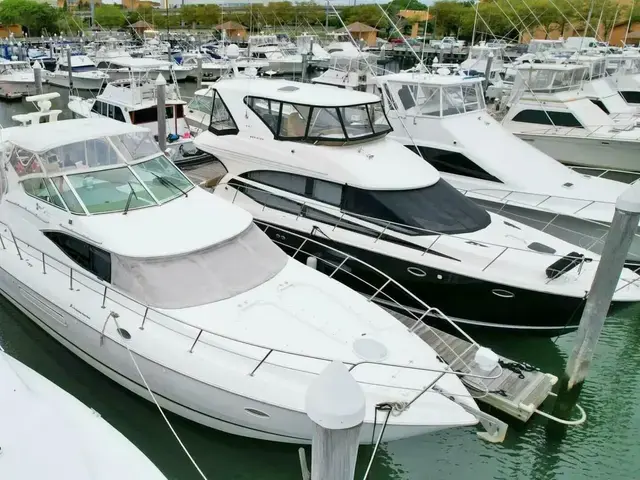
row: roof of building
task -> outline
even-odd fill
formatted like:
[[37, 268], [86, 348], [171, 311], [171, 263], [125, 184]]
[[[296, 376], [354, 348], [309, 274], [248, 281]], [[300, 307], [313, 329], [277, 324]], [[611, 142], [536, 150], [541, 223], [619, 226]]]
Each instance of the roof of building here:
[[378, 30], [370, 26], [360, 22], [356, 22], [346, 26], [346, 30], [350, 32], [360, 33], [369, 32], [377, 32]]
[[215, 29], [220, 30], [243, 30], [247, 27], [237, 22], [233, 21], [228, 21], [226, 22], [215, 26]]
[[154, 27], [147, 22], [143, 20], [140, 20], [136, 22], [130, 26], [135, 29], [140, 29], [144, 28], [147, 29], [151, 29]]

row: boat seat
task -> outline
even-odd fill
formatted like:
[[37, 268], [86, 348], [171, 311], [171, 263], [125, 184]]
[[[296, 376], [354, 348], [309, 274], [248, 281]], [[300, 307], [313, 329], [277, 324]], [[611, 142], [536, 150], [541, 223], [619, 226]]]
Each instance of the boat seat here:
[[286, 126], [286, 132], [284, 132], [284, 136], [289, 137], [303, 137], [305, 134], [306, 126], [306, 122], [302, 118], [299, 113], [295, 112], [289, 115], [287, 119]]

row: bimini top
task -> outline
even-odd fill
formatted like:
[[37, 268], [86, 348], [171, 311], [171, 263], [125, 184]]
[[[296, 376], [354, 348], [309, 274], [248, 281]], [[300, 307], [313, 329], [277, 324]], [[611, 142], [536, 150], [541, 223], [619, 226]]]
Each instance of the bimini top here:
[[117, 136], [125, 134], [148, 133], [147, 129], [130, 124], [116, 121], [105, 118], [89, 118], [85, 119], [66, 120], [58, 122], [38, 124], [27, 127], [14, 127], [3, 130], [2, 139], [31, 152], [40, 153], [65, 145], [105, 137]]
[[236, 92], [243, 97], [250, 96], [282, 101], [297, 104], [331, 107], [335, 107], [380, 102], [379, 96], [367, 93], [314, 84], [307, 84], [279, 79], [235, 78], [220, 80], [215, 85], [215, 89], [221, 92], [224, 98], [224, 92]]
[[553, 92], [564, 91], [578, 88], [584, 80], [589, 75], [587, 66], [575, 64], [525, 64], [517, 67], [517, 74], [514, 80], [514, 92], [519, 90], [539, 92]]

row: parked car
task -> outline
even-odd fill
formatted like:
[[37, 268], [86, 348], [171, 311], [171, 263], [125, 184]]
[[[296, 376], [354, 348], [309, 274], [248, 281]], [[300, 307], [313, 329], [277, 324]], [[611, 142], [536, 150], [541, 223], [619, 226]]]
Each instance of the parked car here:
[[430, 43], [431, 46], [437, 49], [446, 49], [463, 48], [465, 45], [465, 41], [461, 40], [457, 40], [456, 38], [451, 36], [447, 36], [440, 40], [432, 41]]

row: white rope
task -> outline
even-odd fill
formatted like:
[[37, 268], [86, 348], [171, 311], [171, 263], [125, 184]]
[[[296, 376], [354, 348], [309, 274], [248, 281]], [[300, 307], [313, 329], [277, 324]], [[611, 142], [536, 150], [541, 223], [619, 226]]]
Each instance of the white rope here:
[[[179, 444], [197, 471], [204, 480], [208, 480], [207, 478], [189, 452], [166, 416], [162, 408], [157, 401], [155, 396], [148, 384], [127, 344], [123, 344], [127, 350], [133, 363], [145, 386], [153, 401], [157, 407], [164, 420]], [[118, 322], [116, 317], [110, 314], [110, 317], [113, 318], [117, 328], [120, 329]]]

